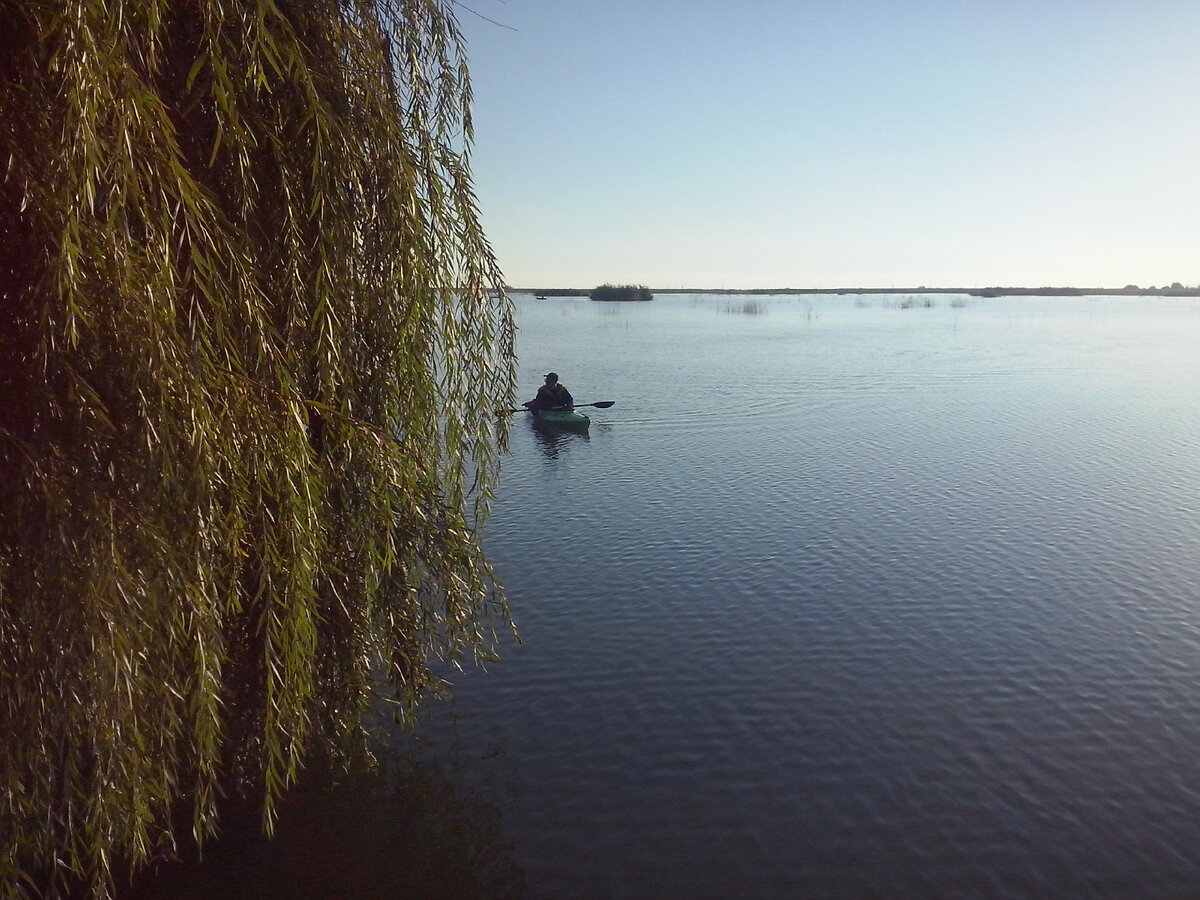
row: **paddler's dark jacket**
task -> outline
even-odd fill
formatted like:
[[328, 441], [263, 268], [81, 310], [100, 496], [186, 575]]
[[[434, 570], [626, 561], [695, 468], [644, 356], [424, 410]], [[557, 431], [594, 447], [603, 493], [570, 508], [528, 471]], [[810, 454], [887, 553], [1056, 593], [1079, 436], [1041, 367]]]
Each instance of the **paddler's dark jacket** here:
[[545, 385], [539, 387], [535, 399], [527, 404], [532, 410], [547, 410], [572, 407], [574, 405], [572, 396], [568, 389], [561, 383], [557, 383], [552, 387]]

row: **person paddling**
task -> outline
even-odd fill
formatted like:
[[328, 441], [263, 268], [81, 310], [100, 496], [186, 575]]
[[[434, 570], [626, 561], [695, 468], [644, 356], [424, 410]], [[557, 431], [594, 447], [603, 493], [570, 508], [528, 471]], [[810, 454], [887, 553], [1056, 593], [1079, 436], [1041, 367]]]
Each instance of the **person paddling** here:
[[534, 399], [523, 403], [524, 407], [531, 411], [536, 415], [543, 410], [568, 410], [573, 409], [574, 405], [573, 397], [565, 385], [559, 382], [557, 373], [551, 372], [544, 375], [545, 383], [538, 390]]

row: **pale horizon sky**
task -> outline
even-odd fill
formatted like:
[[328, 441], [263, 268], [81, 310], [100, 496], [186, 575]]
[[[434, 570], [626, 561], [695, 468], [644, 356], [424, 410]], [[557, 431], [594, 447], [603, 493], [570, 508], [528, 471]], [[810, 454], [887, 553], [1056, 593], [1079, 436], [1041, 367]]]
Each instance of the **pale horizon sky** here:
[[510, 286], [588, 288], [604, 282], [640, 283], [659, 288], [1080, 286], [1200, 284], [1200, 51], [1200, 3], [1159, 0], [893, 2], [854, 0], [468, 0], [460, 9], [475, 97], [472, 169], [485, 227]]

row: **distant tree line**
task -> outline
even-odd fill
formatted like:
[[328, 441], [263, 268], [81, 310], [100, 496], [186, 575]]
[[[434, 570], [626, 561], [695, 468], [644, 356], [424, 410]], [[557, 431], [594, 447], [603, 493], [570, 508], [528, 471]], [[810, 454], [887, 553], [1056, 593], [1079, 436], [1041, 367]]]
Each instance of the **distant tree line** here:
[[970, 295], [991, 298], [1009, 296], [1084, 296], [1107, 295], [1164, 296], [1200, 296], [1200, 287], [1187, 286], [1175, 281], [1168, 286], [1141, 288], [1134, 284], [1129, 284], [1122, 288], [1096, 288], [1052, 287], [1046, 286], [1035, 288], [1009, 287], [991, 287], [967, 291]]
[[615, 285], [606, 283], [593, 289], [590, 294], [590, 299], [596, 301], [649, 301], [653, 299], [653, 294], [648, 287], [641, 285]]

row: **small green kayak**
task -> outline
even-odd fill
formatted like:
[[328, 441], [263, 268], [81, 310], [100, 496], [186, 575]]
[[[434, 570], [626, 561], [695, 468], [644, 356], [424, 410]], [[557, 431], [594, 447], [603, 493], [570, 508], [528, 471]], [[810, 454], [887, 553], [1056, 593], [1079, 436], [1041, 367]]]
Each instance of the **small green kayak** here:
[[571, 410], [544, 410], [534, 414], [534, 420], [536, 424], [544, 425], [559, 428], [578, 430], [587, 430], [591, 420], [587, 415]]

